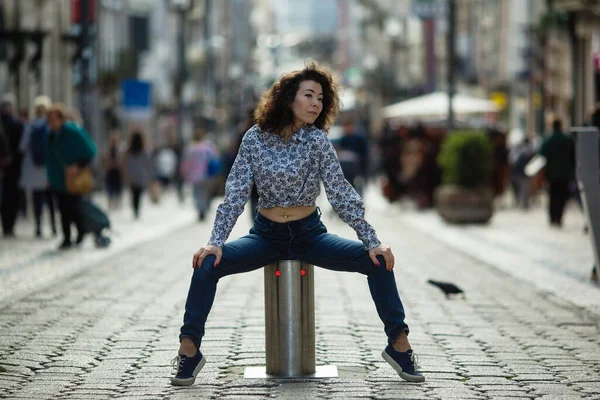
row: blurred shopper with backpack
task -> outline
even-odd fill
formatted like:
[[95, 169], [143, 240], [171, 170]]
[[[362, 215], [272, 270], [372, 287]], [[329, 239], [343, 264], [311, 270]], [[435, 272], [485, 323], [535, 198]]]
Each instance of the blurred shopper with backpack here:
[[4, 133], [3, 146], [8, 149], [1, 161], [5, 164], [3, 169], [2, 188], [2, 199], [0, 207], [0, 212], [4, 237], [15, 237], [14, 228], [16, 221], [21, 191], [18, 185], [21, 173], [22, 154], [19, 147], [24, 128], [23, 124], [15, 116], [13, 100], [9, 98], [5, 98], [0, 105], [0, 125]]
[[210, 206], [210, 202], [214, 192], [216, 180], [221, 172], [222, 167], [218, 151], [216, 147], [210, 140], [206, 139], [206, 132], [202, 129], [197, 129], [194, 134], [194, 140], [184, 152], [180, 169], [181, 175], [187, 184], [192, 185], [196, 209], [198, 213], [198, 220], [203, 221]]
[[50, 220], [53, 236], [57, 234], [55, 217], [53, 196], [48, 184], [46, 173], [45, 144], [48, 134], [48, 125], [46, 119], [46, 111], [51, 105], [51, 100], [46, 96], [39, 96], [33, 101], [34, 115], [33, 121], [26, 126], [20, 144], [20, 149], [23, 153], [22, 172], [19, 183], [21, 188], [32, 193], [33, 205], [35, 221], [35, 236], [39, 238], [42, 237], [42, 231], [41, 216], [44, 204], [47, 204], [50, 216]]
[[131, 189], [132, 202], [132, 206], [135, 218], [139, 219], [140, 210], [141, 196], [153, 179], [153, 167], [151, 158], [146, 149], [144, 134], [139, 130], [134, 130], [131, 135], [127, 152], [125, 156], [124, 167], [125, 177]]

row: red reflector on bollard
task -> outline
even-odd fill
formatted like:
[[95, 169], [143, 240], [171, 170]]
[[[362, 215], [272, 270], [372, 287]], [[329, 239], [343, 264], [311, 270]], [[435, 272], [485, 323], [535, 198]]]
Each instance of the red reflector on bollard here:
[[281, 274], [280, 270], [277, 270], [275, 273], [275, 274], [277, 277], [281, 276]]
[[304, 269], [301, 270], [301, 275], [304, 276], [307, 274], [307, 271]]

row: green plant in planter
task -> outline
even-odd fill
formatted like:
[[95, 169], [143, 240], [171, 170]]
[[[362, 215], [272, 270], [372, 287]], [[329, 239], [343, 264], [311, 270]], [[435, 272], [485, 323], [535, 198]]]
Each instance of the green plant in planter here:
[[449, 185], [456, 185], [460, 187], [472, 189], [483, 187], [488, 184], [492, 163], [492, 144], [485, 132], [477, 130], [465, 130], [461, 131], [454, 131], [448, 134], [442, 145], [440, 153], [437, 160], [442, 172], [443, 183]]

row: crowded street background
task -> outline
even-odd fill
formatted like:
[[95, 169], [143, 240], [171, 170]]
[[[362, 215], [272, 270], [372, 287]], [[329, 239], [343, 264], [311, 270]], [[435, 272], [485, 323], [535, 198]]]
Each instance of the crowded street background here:
[[[600, 388], [600, 293], [597, 270], [600, 221], [590, 218], [590, 205], [600, 204], [600, 187], [583, 186], [578, 146], [583, 135], [600, 128], [600, 5], [579, 0], [0, 0], [0, 398], [354, 398], [390, 399], [409, 398], [597, 398]], [[217, 207], [225, 193], [225, 184], [246, 132], [255, 124], [254, 111], [260, 96], [284, 73], [303, 68], [311, 59], [332, 69], [343, 87], [341, 112], [328, 134], [346, 179], [364, 200], [367, 217], [397, 257], [395, 275], [411, 326], [411, 342], [418, 347], [427, 383], [421, 386], [402, 384], [380, 359], [375, 338], [381, 330], [370, 300], [358, 277], [319, 270], [315, 280], [317, 365], [337, 364], [341, 377], [312, 382], [243, 380], [243, 368], [265, 364], [263, 284], [261, 271], [222, 279], [205, 349], [210, 361], [191, 392], [170, 388], [171, 360], [190, 277], [189, 263], [195, 250], [208, 241]], [[257, 214], [258, 194], [255, 186], [245, 210], [229, 239], [245, 235]], [[322, 196], [317, 201], [330, 232], [355, 238]], [[465, 296], [449, 296], [428, 281], [453, 283]]]

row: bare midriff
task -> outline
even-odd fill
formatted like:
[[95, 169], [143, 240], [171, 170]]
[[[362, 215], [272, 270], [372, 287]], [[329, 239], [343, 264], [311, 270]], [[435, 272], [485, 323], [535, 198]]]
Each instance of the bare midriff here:
[[296, 206], [292, 207], [281, 207], [267, 208], [259, 209], [259, 213], [268, 219], [274, 222], [280, 223], [284, 223], [298, 220], [302, 219], [312, 214], [316, 210], [316, 206]]

